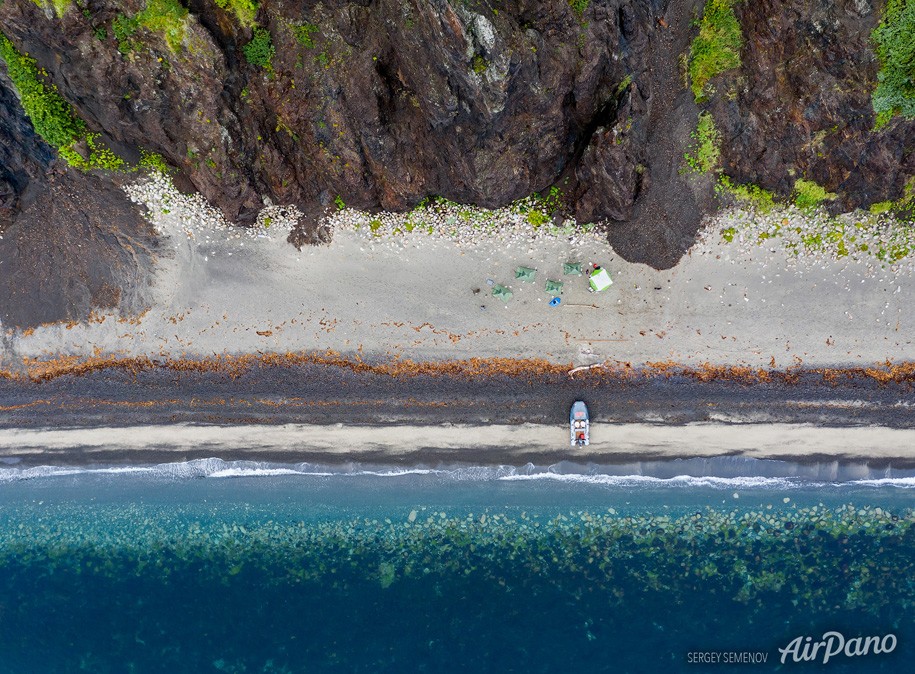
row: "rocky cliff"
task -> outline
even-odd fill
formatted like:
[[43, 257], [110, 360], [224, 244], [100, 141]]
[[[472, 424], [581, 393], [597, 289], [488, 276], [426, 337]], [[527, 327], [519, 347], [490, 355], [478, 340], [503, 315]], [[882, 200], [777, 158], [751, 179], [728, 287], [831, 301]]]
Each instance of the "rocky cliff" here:
[[[788, 198], [797, 177], [807, 177], [840, 196], [830, 207], [848, 209], [898, 197], [915, 168], [915, 123], [897, 115], [877, 132], [871, 103], [878, 67], [870, 37], [882, 9], [866, 0], [765, 0], [727, 4], [740, 22], [739, 64], [714, 77], [697, 103], [686, 73], [686, 62], [705, 4], [700, 0], [370, 0], [317, 2], [284, 0], [94, 0], [6, 0], [0, 7], [0, 30], [20, 53], [31, 55], [89, 130], [127, 161], [155, 152], [176, 168], [178, 185], [199, 191], [238, 223], [250, 223], [265, 200], [296, 204], [307, 215], [296, 240], [314, 240], [316, 216], [335, 200], [364, 209], [404, 210], [430, 195], [486, 206], [498, 206], [552, 186], [561, 188], [566, 210], [582, 221], [604, 221], [613, 246], [626, 258], [660, 267], [673, 265], [692, 242], [702, 215], [717, 207], [713, 174], [695, 175], [683, 169], [700, 110], [711, 111], [720, 132], [721, 170], [740, 183], [755, 183]], [[34, 190], [100, 190], [109, 208], [132, 210], [116, 193], [117, 174], [100, 170], [78, 175], [30, 130], [6, 77], [0, 76], [0, 158], [0, 214], [10, 235], [18, 227]], [[147, 237], [135, 214], [121, 218], [131, 237]], [[89, 197], [79, 206], [89, 221], [98, 220]], [[87, 157], [84, 139], [76, 141], [72, 151]], [[43, 228], [62, 227], [64, 223], [45, 218]]]

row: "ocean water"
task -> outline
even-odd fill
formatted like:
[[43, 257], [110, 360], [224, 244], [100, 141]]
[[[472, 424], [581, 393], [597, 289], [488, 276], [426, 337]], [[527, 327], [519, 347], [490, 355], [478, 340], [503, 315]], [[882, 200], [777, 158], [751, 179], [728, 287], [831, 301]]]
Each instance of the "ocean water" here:
[[[628, 466], [420, 467], [273, 465], [212, 460], [154, 466], [94, 468], [0, 468], [0, 672], [600, 672], [721, 671], [909, 671], [915, 651], [915, 479], [911, 472], [725, 460]], [[835, 633], [809, 660], [796, 662], [829, 632]], [[837, 633], [848, 647], [824, 660], [824, 654], [841, 646]]]

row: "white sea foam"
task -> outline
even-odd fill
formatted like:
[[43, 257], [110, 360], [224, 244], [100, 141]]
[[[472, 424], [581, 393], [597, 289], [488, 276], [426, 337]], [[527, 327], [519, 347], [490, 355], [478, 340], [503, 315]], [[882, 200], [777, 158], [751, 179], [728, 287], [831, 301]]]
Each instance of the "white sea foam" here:
[[804, 482], [785, 478], [767, 477], [725, 477], [680, 475], [669, 478], [663, 478], [645, 475], [619, 475], [542, 472], [533, 474], [504, 476], [498, 479], [511, 481], [528, 480], [552, 480], [564, 482], [595, 484], [614, 486], [674, 486], [693, 487], [700, 486], [726, 489], [741, 488], [751, 489], [774, 488], [782, 489], [806, 486], [815, 486], [823, 483]]
[[[0, 467], [0, 483], [81, 475], [105, 475], [114, 479], [138, 476], [168, 480], [295, 477], [347, 478], [360, 477], [381, 478], [430, 477], [451, 482], [524, 481], [549, 481], [634, 488], [669, 487], [706, 487], [718, 489], [793, 489], [805, 487], [840, 486], [915, 488], [915, 475], [882, 473], [863, 467], [848, 474], [855, 479], [840, 479], [809, 476], [787, 476], [792, 465], [769, 461], [745, 460], [739, 464], [709, 461], [695, 468], [700, 474], [670, 474], [670, 464], [663, 462], [618, 466], [597, 466], [565, 462], [551, 466], [526, 465], [517, 467], [508, 465], [488, 466], [392, 467], [351, 463], [340, 466], [309, 464], [275, 464], [251, 461], [229, 461], [215, 458], [141, 466], [100, 466], [80, 467], [58, 466]], [[773, 464], [782, 475], [728, 475], [732, 471], [753, 472], [753, 465], [761, 472], [771, 472]]]
[[[206, 477], [215, 478], [252, 477], [260, 477], [284, 475], [296, 475], [307, 474], [297, 470], [281, 468], [229, 468], [222, 470], [217, 470]], [[329, 473], [324, 474], [329, 476]]]
[[850, 484], [866, 486], [882, 487], [887, 486], [906, 488], [915, 488], [915, 477], [903, 477], [899, 478], [887, 478], [864, 480], [856, 480], [851, 482]]

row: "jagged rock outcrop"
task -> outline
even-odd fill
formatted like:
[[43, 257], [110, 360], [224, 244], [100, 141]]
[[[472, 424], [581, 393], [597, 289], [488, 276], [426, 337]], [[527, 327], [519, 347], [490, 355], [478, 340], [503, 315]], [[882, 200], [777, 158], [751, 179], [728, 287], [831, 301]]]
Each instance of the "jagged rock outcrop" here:
[[153, 230], [111, 177], [85, 174], [56, 159], [53, 149], [36, 136], [5, 76], [0, 75], [0, 258], [0, 321], [4, 327], [32, 327], [44, 322], [86, 319], [95, 308], [121, 308], [127, 313], [143, 307], [156, 244]]
[[[252, 38], [253, 30], [210, 2], [191, 1], [179, 50], [172, 50], [163, 34], [142, 28], [120, 47], [112, 29], [120, 13], [130, 17], [144, 8], [143, 0], [99, 0], [57, 18], [28, 0], [9, 0], [0, 9], [2, 28], [19, 48], [35, 56], [92, 129], [101, 131], [113, 147], [129, 154], [141, 147], [161, 154], [212, 202], [238, 221], [250, 222], [265, 197], [313, 211], [340, 195], [347, 204], [367, 208], [406, 209], [430, 194], [487, 206], [501, 205], [553, 185], [563, 177], [572, 212], [577, 194], [587, 195], [579, 216], [627, 220], [639, 186], [631, 178], [647, 141], [647, 125], [630, 115], [623, 165], [599, 134], [621, 117], [617, 106], [638, 94], [641, 113], [651, 105], [653, 41], [661, 6], [631, 0], [589, 4], [581, 15], [564, 1], [512, 1], [495, 9], [484, 4], [435, 1], [346, 3], [263, 2], [256, 18], [269, 32], [276, 51], [269, 69], [247, 63], [240, 49]], [[597, 130], [598, 148], [585, 151]], [[692, 0], [682, 5], [683, 13], [698, 4]], [[624, 80], [637, 83], [617, 92]], [[303, 40], [301, 30], [313, 26]]]
[[915, 175], [915, 123], [898, 117], [877, 132], [871, 101], [879, 66], [869, 36], [878, 23], [882, 3], [871, 0], [838, 0], [834, 2], [801, 0], [759, 0], [736, 5], [745, 38], [742, 68], [720, 76], [710, 106], [723, 137], [722, 149], [725, 171], [741, 182], [754, 183], [783, 195], [790, 194], [796, 178], [808, 177], [839, 196], [830, 206], [834, 210], [847, 210], [900, 196], [906, 181]]

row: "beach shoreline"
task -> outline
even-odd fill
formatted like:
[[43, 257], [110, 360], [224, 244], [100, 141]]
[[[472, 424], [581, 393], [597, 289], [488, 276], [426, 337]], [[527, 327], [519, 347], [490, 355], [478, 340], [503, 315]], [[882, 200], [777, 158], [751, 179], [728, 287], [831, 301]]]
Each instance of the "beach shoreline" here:
[[[143, 196], [163, 247], [149, 283], [149, 311], [136, 315], [97, 313], [87, 321], [4, 331], [0, 359], [0, 443], [8, 459], [64, 462], [159, 461], [179, 456], [308, 461], [551, 463], [578, 456], [567, 445], [568, 408], [575, 399], [587, 401], [596, 425], [589, 461], [669, 460], [694, 456], [742, 456], [802, 461], [873, 461], [883, 465], [914, 465], [915, 324], [908, 306], [915, 290], [911, 265], [888, 266], [855, 259], [792, 257], [785, 249], [723, 236], [725, 226], [753, 221], [754, 214], [736, 211], [710, 221], [696, 246], [673, 269], [657, 270], [622, 260], [598, 232], [577, 230], [549, 236], [524, 224], [506, 231], [427, 235], [419, 231], [380, 238], [345, 211], [329, 245], [299, 250], [288, 244], [281, 223], [241, 232], [199, 201], [171, 194]], [[112, 434], [106, 446], [86, 449], [74, 438], [54, 453], [29, 453], [24, 433], [53, 433]], [[615, 281], [608, 291], [589, 294], [585, 277], [564, 272], [568, 262], [603, 265]], [[172, 450], [117, 446], [134, 441], [124, 429], [138, 429]], [[301, 451], [289, 451], [293, 433], [262, 443], [283, 428], [311, 428]], [[216, 430], [200, 447], [194, 438], [175, 446], [186, 425]], [[628, 445], [599, 438], [609, 428], [629, 430]], [[491, 295], [496, 283], [513, 291], [507, 303]], [[338, 423], [354, 437], [329, 442]], [[718, 437], [696, 436], [685, 442], [696, 429], [715, 427]], [[804, 226], [804, 214], [788, 208], [783, 217]], [[516, 275], [519, 268], [535, 270], [532, 284]], [[546, 281], [562, 281], [562, 289], [547, 292]], [[230, 429], [258, 429], [234, 438]]]
[[165, 424], [152, 426], [10, 429], [0, 432], [0, 461], [9, 466], [66, 465], [145, 465], [212, 458], [287, 464], [343, 465], [353, 463], [399, 466], [478, 465], [549, 465], [565, 461], [586, 464], [621, 465], [696, 459], [754, 459], [810, 466], [820, 464], [902, 469], [915, 469], [915, 429], [870, 426], [827, 427], [810, 424], [771, 424], [696, 422], [679, 425], [616, 423], [595, 424], [590, 447], [570, 449], [567, 429], [560, 424], [470, 425], [463, 424], [427, 425], [310, 425], [306, 424], [248, 425]]
[[[569, 373], [569, 366], [536, 361], [479, 361], [440, 363], [383, 362], [277, 363], [254, 358], [247, 360], [217, 359], [195, 368], [182, 361], [137, 364], [134, 360], [117, 367], [68, 362], [62, 370], [35, 369], [32, 376], [0, 380], [0, 457], [36, 463], [156, 462], [210, 457], [288, 462], [470, 463], [481, 464], [553, 463], [567, 459], [606, 462], [725, 456], [741, 456], [798, 461], [870, 461], [892, 466], [915, 465], [915, 405], [912, 401], [913, 368], [906, 366], [851, 370], [755, 370], [744, 368], [605, 367]], [[568, 414], [573, 401], [585, 400], [592, 414], [593, 444], [586, 452], [569, 447]]]

